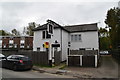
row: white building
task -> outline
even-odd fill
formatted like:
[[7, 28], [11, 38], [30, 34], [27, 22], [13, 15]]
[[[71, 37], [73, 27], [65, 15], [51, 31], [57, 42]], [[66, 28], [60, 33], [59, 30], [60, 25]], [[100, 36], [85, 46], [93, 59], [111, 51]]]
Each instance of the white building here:
[[58, 51], [61, 51], [62, 55], [61, 53], [62, 62], [63, 61], [67, 59], [68, 49], [69, 48], [70, 50], [74, 50], [85, 49], [85, 50], [90, 49], [98, 50], [99, 48], [98, 33], [97, 23], [89, 24], [77, 25], [65, 26], [61, 26], [53, 21], [50, 20], [51, 23], [54, 28], [53, 29], [53, 34], [52, 36], [48, 34], [46, 33], [48, 33], [47, 29], [48, 21], [47, 23], [42, 25], [38, 27], [33, 30], [34, 32], [33, 47], [33, 51], [43, 51], [47, 50], [43, 47], [44, 42], [49, 42], [51, 44], [55, 44], [53, 43], [58, 42], [59, 45], [60, 43], [60, 47], [58, 47]]

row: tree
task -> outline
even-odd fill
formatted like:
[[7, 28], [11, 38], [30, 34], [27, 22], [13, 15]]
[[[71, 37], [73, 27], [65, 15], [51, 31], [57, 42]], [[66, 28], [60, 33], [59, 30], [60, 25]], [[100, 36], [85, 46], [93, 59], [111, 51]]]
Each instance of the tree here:
[[20, 35], [20, 32], [15, 29], [14, 29], [11, 31], [13, 35], [17, 36]]
[[108, 37], [109, 36], [109, 32], [104, 28], [101, 28], [99, 29], [100, 37]]
[[32, 29], [34, 29], [36, 27], [35, 22], [32, 22], [28, 24], [29, 26], [27, 28], [27, 32], [26, 32], [29, 36], [33, 36], [33, 33]]
[[120, 8], [110, 8], [112, 9], [108, 10], [107, 15], [105, 21], [105, 22], [108, 26], [110, 35], [110, 38], [112, 46], [113, 49], [117, 48], [120, 43], [120, 36], [119, 38], [120, 32]]
[[109, 31], [104, 28], [100, 28], [99, 30], [100, 36], [99, 38], [100, 42], [100, 50], [109, 50], [110, 48], [110, 44], [111, 44], [109, 36]]
[[3, 36], [12, 35], [4, 30], [0, 30], [0, 36]]

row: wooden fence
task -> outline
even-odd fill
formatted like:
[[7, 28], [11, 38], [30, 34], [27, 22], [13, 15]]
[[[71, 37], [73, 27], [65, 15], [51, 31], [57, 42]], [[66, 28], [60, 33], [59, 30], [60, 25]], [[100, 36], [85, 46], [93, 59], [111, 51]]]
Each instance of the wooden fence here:
[[119, 64], [120, 64], [120, 49], [118, 49], [110, 51], [110, 54], [116, 59]]
[[[5, 54], [3, 55], [8, 56], [14, 54], [20, 54], [30, 57], [32, 60], [34, 65], [35, 64], [39, 65], [48, 66], [49, 65], [48, 54], [48, 53], [40, 51], [41, 52], [30, 51], [26, 50], [28, 51], [22, 50], [24, 51], [16, 51], [18, 50], [12, 51], [6, 50], [1, 52], [3, 53], [1, 54]], [[61, 52], [55, 52], [55, 65], [59, 65], [61, 61]]]
[[98, 65], [98, 59], [99, 59], [98, 55], [99, 57], [98, 52], [97, 50], [70, 50], [70, 55], [68, 55], [68, 66], [75, 66], [88, 67], [97, 67]]

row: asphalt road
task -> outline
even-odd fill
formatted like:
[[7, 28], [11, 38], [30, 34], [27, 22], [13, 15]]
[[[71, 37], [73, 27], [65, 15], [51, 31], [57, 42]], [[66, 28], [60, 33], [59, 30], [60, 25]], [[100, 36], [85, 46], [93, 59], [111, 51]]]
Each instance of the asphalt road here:
[[[85, 75], [89, 75], [94, 78], [118, 78], [118, 68], [119, 70], [118, 66], [119, 67], [118, 65], [113, 58], [109, 55], [103, 55], [101, 59], [102, 63], [101, 61], [101, 66], [100, 66], [97, 68], [88, 68], [90, 67], [86, 68], [74, 67], [69, 68], [68, 66], [67, 70], [71, 71], [75, 71], [80, 73], [80, 75], [85, 74]], [[7, 69], [2, 69], [2, 73], [1, 70], [1, 69], [0, 67], [0, 72], [2, 75], [0, 73], [0, 75], [3, 78], [32, 78], [30, 79], [35, 78], [53, 78], [55, 79], [51, 79], [53, 80], [57, 80], [56, 79], [54, 78], [58, 78], [60, 79], [57, 79], [58, 80], [61, 80], [60, 78], [63, 78], [62, 80], [72, 80], [70, 79], [65, 79], [66, 78], [72, 78], [72, 76], [59, 75], [46, 73], [41, 73], [37, 71], [29, 70], [31, 71], [14, 71]], [[48, 80], [50, 79], [46, 79]]]
[[[56, 75], [57, 74], [41, 73], [37, 71], [31, 70], [30, 71], [13, 71], [13, 70], [9, 70], [9, 69], [2, 69], [2, 78], [70, 78], [70, 77], [68, 77], [63, 75]], [[71, 78], [72, 78], [72, 77]]]

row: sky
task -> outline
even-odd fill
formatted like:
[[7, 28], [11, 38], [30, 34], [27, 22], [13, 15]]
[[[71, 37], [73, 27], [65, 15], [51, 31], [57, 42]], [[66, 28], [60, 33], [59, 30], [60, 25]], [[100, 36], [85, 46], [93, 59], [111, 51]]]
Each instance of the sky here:
[[0, 4], [0, 25], [1, 25], [0, 29], [3, 29], [9, 32], [13, 29], [15, 28], [16, 29], [22, 33], [24, 27], [28, 26], [28, 23], [33, 22], [37, 23], [38, 24], [45, 24], [47, 19], [50, 19], [54, 21], [63, 26], [66, 25], [74, 25], [85, 24], [94, 23], [98, 23], [98, 27], [104, 27], [106, 26], [104, 22], [106, 17], [107, 11], [111, 8], [118, 6], [118, 1], [102, 1], [92, 1], [90, 2], [86, 0], [82, 1], [72, 0], [69, 1], [71, 2], [65, 1], [46, 1], [48, 0], [42, 1], [35, 1], [37, 0], [31, 1], [23, 1], [19, 2], [14, 0], [12, 1], [11, 2], [6, 0], [7, 1], [1, 1]]

